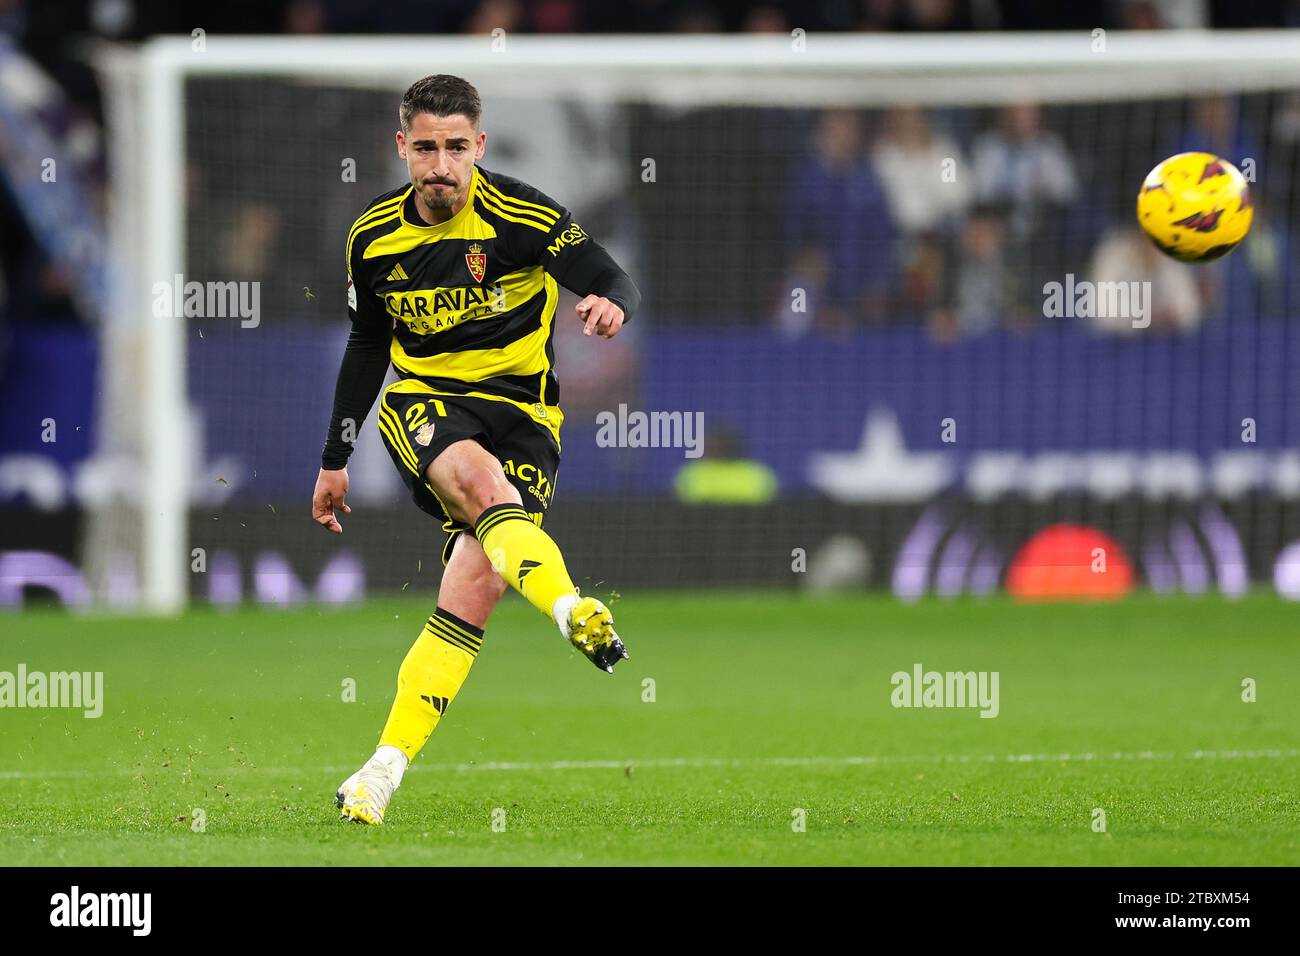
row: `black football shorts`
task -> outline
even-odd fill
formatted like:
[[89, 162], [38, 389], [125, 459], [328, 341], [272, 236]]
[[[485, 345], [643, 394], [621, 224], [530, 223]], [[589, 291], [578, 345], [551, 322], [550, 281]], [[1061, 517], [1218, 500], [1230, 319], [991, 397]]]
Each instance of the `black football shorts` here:
[[553, 497], [559, 464], [558, 434], [563, 415], [556, 406], [532, 405], [481, 393], [460, 394], [435, 388], [417, 379], [404, 379], [389, 386], [380, 397], [376, 420], [383, 440], [417, 507], [443, 523], [443, 529], [451, 534], [441, 555], [445, 566], [459, 534], [471, 530], [465, 523], [453, 520], [426, 479], [429, 464], [452, 443], [463, 440], [476, 440], [501, 462], [506, 478], [519, 492], [523, 506], [539, 527]]

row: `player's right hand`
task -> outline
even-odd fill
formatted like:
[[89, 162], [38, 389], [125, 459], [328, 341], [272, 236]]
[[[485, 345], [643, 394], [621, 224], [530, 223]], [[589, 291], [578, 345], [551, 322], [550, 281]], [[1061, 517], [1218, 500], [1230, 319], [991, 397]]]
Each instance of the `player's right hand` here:
[[313, 520], [328, 530], [338, 534], [342, 534], [342, 527], [336, 516], [336, 512], [350, 513], [351, 509], [345, 504], [344, 499], [348, 489], [348, 476], [346, 468], [335, 470], [327, 470], [322, 468], [319, 473], [312, 499], [312, 510]]

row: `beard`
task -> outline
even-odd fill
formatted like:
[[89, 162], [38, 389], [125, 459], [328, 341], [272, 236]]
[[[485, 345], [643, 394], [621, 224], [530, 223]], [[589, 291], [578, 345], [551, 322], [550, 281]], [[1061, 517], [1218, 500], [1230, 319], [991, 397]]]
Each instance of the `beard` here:
[[439, 189], [437, 185], [431, 184], [421, 184], [420, 193], [427, 207], [431, 210], [450, 210], [454, 205], [456, 198], [456, 192], [455, 187], [446, 187]]

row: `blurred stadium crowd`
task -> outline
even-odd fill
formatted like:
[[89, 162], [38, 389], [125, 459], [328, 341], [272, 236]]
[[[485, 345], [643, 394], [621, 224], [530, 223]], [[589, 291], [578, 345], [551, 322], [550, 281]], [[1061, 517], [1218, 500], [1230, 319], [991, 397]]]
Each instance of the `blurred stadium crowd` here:
[[[788, 560], [764, 564], [768, 540], [820, 543], [852, 526], [870, 543], [870, 579], [886, 585], [905, 538], [936, 529], [934, 560], [968, 544], [990, 587], [1025, 535], [1064, 516], [1113, 531], [1158, 584], [1168, 548], [1236, 539], [1260, 579], [1300, 537], [1287, 373], [1299, 357], [1300, 91], [1152, 98], [954, 107], [900, 102], [872, 110], [708, 105], [685, 109], [645, 100], [564, 100], [530, 88], [488, 101], [489, 168], [522, 176], [567, 204], [632, 272], [645, 294], [644, 317], [604, 350], [597, 370], [572, 347], [578, 324], [557, 325], [556, 364], [564, 386], [567, 500], [596, 502], [608, 517], [566, 530], [584, 565], [647, 584], [790, 580]], [[136, 488], [137, 451], [122, 439], [137, 368], [110, 315], [105, 262], [109, 198], [139, 201], [108, 180], [105, 114], [111, 100], [91, 64], [97, 41], [135, 42], [156, 34], [354, 34], [612, 33], [850, 31], [1072, 30], [1086, 44], [1093, 28], [1147, 30], [1154, 49], [1172, 28], [1300, 27], [1300, 0], [816, 0], [812, 3], [549, 0], [168, 2], [164, 0], [0, 0], [0, 403], [15, 411], [0, 418], [0, 500], [15, 547], [53, 554], [100, 582], [132, 520], [99, 505]], [[309, 522], [285, 518], [311, 481], [345, 325], [342, 239], [367, 199], [399, 184], [406, 170], [394, 156], [395, 89], [350, 81], [341, 76], [193, 76], [185, 86], [185, 274], [195, 279], [260, 283], [260, 331], [206, 319], [187, 330], [190, 501], [202, 511], [203, 545], [233, 555], [233, 579], [271, 559], [316, 581], [330, 555]], [[1137, 231], [1133, 208], [1140, 181], [1160, 158], [1194, 148], [1233, 160], [1251, 178], [1256, 220], [1249, 240], [1226, 260], [1192, 269], [1163, 258]], [[597, 444], [594, 415], [622, 406], [703, 414], [710, 423], [703, 459]], [[1043, 285], [1070, 277], [1151, 281], [1154, 334], [1131, 335], [1131, 320], [1048, 317]], [[1199, 482], [1219, 451], [1239, 452], [1245, 415], [1268, 425], [1220, 515], [1166, 504], [1168, 480]], [[355, 501], [386, 508], [403, 500], [400, 484], [373, 429], [364, 430], [354, 459]], [[391, 547], [410, 515], [396, 507], [372, 528], [364, 562], [374, 580], [398, 581], [425, 541]], [[991, 463], [1002, 469], [997, 502], [917, 514], [918, 507]], [[693, 507], [741, 503], [771, 510], [749, 522], [700, 517]], [[950, 461], [933, 426], [947, 416], [963, 421], [963, 455]], [[1081, 497], [1081, 481], [1118, 474], [1129, 484]], [[672, 576], [652, 583], [642, 566], [664, 566]], [[438, 64], [411, 62], [412, 79]], [[668, 494], [691, 506], [664, 511]], [[57, 420], [58, 442], [41, 437]]]
[[[655, 321], [694, 320], [692, 302], [737, 322], [775, 322], [791, 335], [884, 322], [924, 321], [941, 340], [990, 327], [1037, 321], [1041, 282], [1086, 262], [1093, 277], [1132, 277], [1133, 267], [1162, 286], [1157, 325], [1185, 330], [1222, 311], [1225, 302], [1255, 301], [1258, 312], [1285, 312], [1298, 276], [1287, 215], [1263, 215], [1252, 244], [1268, 254], [1232, 257], [1232, 265], [1192, 276], [1159, 258], [1118, 221], [1150, 159], [1184, 148], [1214, 149], [1239, 163], [1245, 156], [1292, 173], [1300, 137], [1300, 98], [1217, 99], [1172, 106], [1042, 108], [1030, 102], [1003, 110], [842, 112], [793, 117], [782, 111], [738, 110], [721, 131], [735, 153], [657, 196], [658, 209], [703, 199], [721, 218], [731, 207], [755, 211], [762, 220], [756, 233], [752, 214], [719, 225], [710, 246], [721, 263], [743, 255], [747, 269], [703, 272], [691, 245], [654, 249], [656, 209], [638, 209], [652, 274], [682, 278], [677, 289], [660, 289]], [[164, 0], [0, 0], [0, 102], [4, 136], [0, 136], [0, 323], [85, 320], [61, 245], [76, 241], [76, 231], [24, 193], [20, 179], [33, 171], [3, 152], [38, 125], [78, 177], [85, 200], [78, 229], [103, 228], [106, 171], [100, 90], [86, 54], [92, 39], [136, 40], [159, 33], [187, 34], [198, 24], [210, 33], [487, 33], [498, 27], [521, 33], [664, 32], [909, 31], [1300, 26], [1300, 0], [1084, 0], [1066, 5], [1017, 0], [826, 0], [812, 4], [742, 0], [636, 0], [615, 4], [583, 0], [417, 0], [390, 5], [351, 0], [168, 3]], [[251, 197], [227, 248], [240, 249], [241, 263], [202, 262], [225, 273], [266, 274], [276, 245], [286, 212]], [[797, 130], [809, 151], [775, 172], [746, 170], [746, 142], [776, 125]], [[715, 119], [705, 114], [633, 126], [638, 156], [671, 154], [666, 128], [708, 127]], [[941, 188], [918, 188], [918, 173], [951, 158], [964, 173]], [[812, 306], [800, 314], [783, 307], [790, 287], [807, 288]], [[1123, 140], [1140, 127], [1150, 139], [1148, 151]], [[1114, 195], [1099, 196], [1083, 183], [1117, 183]], [[1271, 195], [1272, 208], [1295, 211], [1291, 195]], [[1233, 293], [1235, 282], [1249, 282], [1250, 293]], [[692, 283], [711, 282], [704, 296]]]
[[[1044, 321], [1043, 286], [1071, 274], [1094, 281], [1138, 280], [1152, 283], [1152, 328], [1188, 332], [1210, 317], [1282, 318], [1300, 303], [1291, 184], [1300, 152], [1300, 97], [1213, 97], [1167, 103], [1092, 104], [1045, 107], [1031, 101], [993, 110], [926, 111], [905, 106], [874, 115], [839, 110], [820, 114], [813, 128], [814, 159], [793, 169], [785, 194], [784, 229], [788, 273], [780, 285], [810, 289], [820, 300], [803, 314], [778, 301], [775, 320], [795, 335], [815, 324], [840, 329], [862, 324], [923, 321], [940, 341], [1001, 326], [1020, 327]], [[1249, 250], [1204, 268], [1190, 269], [1161, 255], [1137, 228], [1131, 211], [1137, 187], [1157, 158], [1194, 150], [1216, 153], [1247, 169], [1258, 219]], [[1128, 316], [1092, 319], [1104, 331], [1132, 331]], [[1268, 169], [1268, 181], [1254, 179], [1258, 169]]]

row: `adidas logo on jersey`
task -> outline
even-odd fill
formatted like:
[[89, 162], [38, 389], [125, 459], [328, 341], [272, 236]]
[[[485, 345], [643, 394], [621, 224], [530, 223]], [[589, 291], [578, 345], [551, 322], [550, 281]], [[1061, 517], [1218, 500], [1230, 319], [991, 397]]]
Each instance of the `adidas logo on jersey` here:
[[391, 282], [409, 280], [410, 277], [399, 263], [387, 277], [387, 281]]

